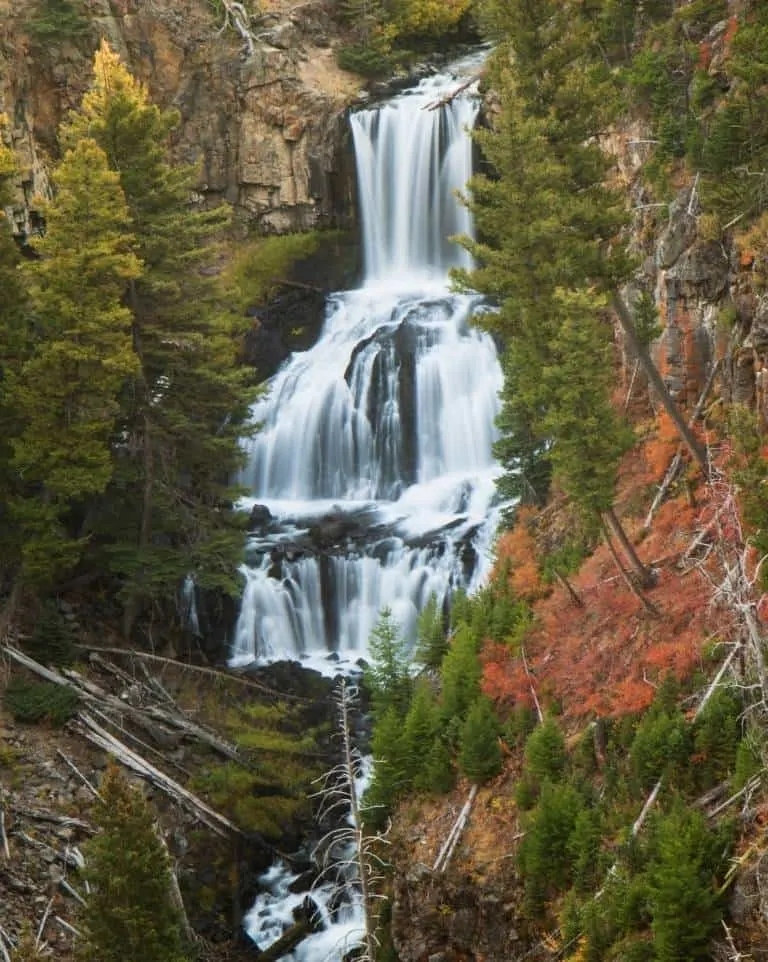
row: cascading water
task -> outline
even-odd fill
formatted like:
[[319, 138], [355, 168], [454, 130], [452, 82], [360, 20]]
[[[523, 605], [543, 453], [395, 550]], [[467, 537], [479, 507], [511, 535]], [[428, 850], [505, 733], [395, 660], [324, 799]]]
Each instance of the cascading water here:
[[254, 417], [263, 427], [250, 444], [249, 464], [242, 481], [251, 488], [260, 528], [249, 540], [245, 588], [232, 651], [233, 665], [301, 657], [320, 667], [330, 653], [352, 660], [365, 655], [367, 640], [383, 608], [389, 606], [407, 634], [413, 636], [417, 614], [434, 593], [442, 602], [455, 586], [473, 587], [487, 572], [490, 539], [495, 527], [492, 443], [502, 377], [493, 340], [468, 324], [478, 300], [449, 292], [448, 268], [467, 263], [467, 254], [449, 237], [471, 231], [470, 215], [454, 196], [471, 175], [472, 151], [468, 130], [475, 122], [479, 104], [471, 92], [436, 107], [479, 63], [477, 56], [376, 108], [351, 115], [363, 228], [365, 279], [362, 288], [330, 296], [324, 330], [314, 348], [294, 356], [274, 378], [267, 396], [255, 406]]
[[[293, 357], [273, 380], [269, 394], [253, 411], [263, 428], [251, 443], [249, 465], [243, 480], [252, 489], [252, 518], [258, 530], [249, 541], [245, 589], [232, 654], [234, 665], [300, 657], [336, 672], [339, 659], [364, 657], [370, 634], [383, 607], [389, 607], [412, 638], [418, 612], [434, 593], [441, 602], [456, 586], [475, 587], [487, 572], [491, 539], [498, 519], [493, 505], [496, 468], [490, 454], [502, 376], [493, 340], [468, 324], [478, 299], [449, 293], [448, 270], [467, 263], [465, 252], [448, 238], [471, 231], [470, 215], [454, 196], [471, 175], [471, 129], [479, 106], [471, 91], [432, 110], [479, 65], [478, 56], [379, 107], [352, 115], [363, 227], [365, 278], [362, 288], [330, 297], [324, 330], [313, 349]], [[322, 930], [306, 938], [289, 957], [297, 962], [338, 962], [362, 940], [362, 916], [357, 887], [340, 874], [345, 896], [339, 899], [339, 884], [319, 886], [312, 892]], [[246, 931], [262, 950], [289, 927], [305, 895], [291, 892], [296, 876], [281, 862], [262, 877], [264, 891], [245, 920]]]

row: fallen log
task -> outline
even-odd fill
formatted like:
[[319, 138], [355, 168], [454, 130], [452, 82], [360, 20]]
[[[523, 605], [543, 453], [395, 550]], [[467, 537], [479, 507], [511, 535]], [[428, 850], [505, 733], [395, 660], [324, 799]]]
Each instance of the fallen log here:
[[433, 866], [433, 871], [445, 872], [460, 837], [468, 819], [477, 791], [477, 785], [473, 784], [467, 800], [440, 850]]
[[95, 829], [88, 823], [77, 818], [66, 816], [61, 816], [54, 813], [35, 809], [30, 809], [11, 803], [10, 808], [13, 813], [33, 820], [49, 822], [66, 827], [78, 828], [91, 833], [95, 833]]
[[277, 940], [265, 949], [260, 951], [258, 955], [258, 962], [274, 962], [290, 952], [305, 938], [317, 928], [315, 921], [316, 911], [314, 904], [308, 899], [302, 904], [299, 916], [291, 927], [286, 930]]
[[461, 84], [449, 94], [439, 100], [432, 103], [424, 108], [429, 111], [434, 111], [449, 105], [462, 93], [470, 87], [481, 78], [481, 73], [478, 72]]
[[154, 706], [142, 708], [133, 706], [105, 690], [76, 671], [66, 670], [62, 673], [46, 667], [12, 646], [5, 645], [2, 650], [13, 660], [28, 670], [48, 681], [63, 687], [68, 687], [74, 691], [88, 704], [94, 704], [128, 716], [147, 733], [162, 747], [168, 747], [175, 737], [169, 727], [205, 744], [226, 758], [245, 764], [243, 757], [234, 746], [226, 742], [204, 727], [182, 715], [180, 710], [173, 712]]
[[75, 721], [70, 721], [69, 726], [84, 738], [111, 754], [114, 758], [161, 790], [176, 802], [194, 815], [216, 833], [225, 836], [231, 835], [242, 836], [246, 834], [229, 819], [213, 809], [191, 792], [151, 764], [104, 729], [91, 717], [85, 712], [79, 712]]
[[252, 679], [243, 677], [234, 671], [227, 672], [203, 666], [194, 665], [153, 654], [132, 649], [127, 649], [87, 645], [78, 643], [74, 647], [87, 651], [141, 659], [173, 667], [181, 671], [197, 673], [231, 682], [258, 690], [271, 697], [306, 703], [308, 699], [286, 693], [282, 694], [267, 686]]

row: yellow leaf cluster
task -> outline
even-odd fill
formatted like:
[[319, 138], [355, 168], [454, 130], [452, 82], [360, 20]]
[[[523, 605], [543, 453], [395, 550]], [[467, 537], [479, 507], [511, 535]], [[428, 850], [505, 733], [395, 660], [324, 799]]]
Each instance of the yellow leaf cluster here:
[[400, 32], [407, 35], [422, 34], [439, 34], [449, 32], [456, 27], [462, 17], [469, 8], [471, 0], [401, 0], [396, 13], [396, 22]]

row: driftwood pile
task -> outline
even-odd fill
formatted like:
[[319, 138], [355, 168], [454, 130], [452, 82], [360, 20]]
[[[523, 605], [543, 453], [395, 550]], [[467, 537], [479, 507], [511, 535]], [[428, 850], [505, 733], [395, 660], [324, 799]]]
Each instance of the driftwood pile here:
[[[0, 651], [20, 666], [47, 681], [74, 691], [87, 710], [80, 711], [68, 724], [69, 729], [110, 754], [120, 763], [153, 785], [215, 832], [223, 836], [242, 835], [242, 831], [229, 819], [212, 808], [144, 757], [152, 755], [188, 774], [178, 762], [174, 762], [161, 750], [177, 746], [185, 737], [208, 747], [226, 759], [247, 764], [235, 746], [227, 742], [214, 732], [190, 718], [156, 679], [139, 682], [121, 669], [97, 656], [92, 656], [101, 669], [117, 677], [126, 686], [122, 696], [114, 695], [72, 669], [58, 670], [42, 665], [14, 646], [4, 645]], [[126, 723], [140, 730], [156, 747], [126, 727]], [[77, 776], [95, 793], [96, 791], [83, 774], [76, 769]]]

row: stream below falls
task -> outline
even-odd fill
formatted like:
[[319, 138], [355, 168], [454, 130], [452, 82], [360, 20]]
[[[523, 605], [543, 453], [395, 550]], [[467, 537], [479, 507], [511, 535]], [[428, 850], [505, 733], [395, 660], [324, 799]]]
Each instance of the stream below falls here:
[[[253, 513], [244, 574], [246, 583], [231, 653], [233, 666], [293, 659], [329, 674], [366, 656], [368, 638], [383, 608], [389, 606], [406, 636], [413, 639], [418, 614], [433, 594], [443, 604], [457, 587], [478, 587], [490, 568], [492, 539], [499, 519], [494, 480], [498, 470], [491, 453], [502, 375], [494, 340], [468, 323], [481, 304], [480, 298], [450, 293], [449, 268], [468, 264], [468, 255], [449, 238], [473, 231], [470, 215], [455, 197], [472, 173], [472, 129], [480, 108], [474, 87], [432, 110], [477, 70], [483, 55], [467, 58], [389, 101], [351, 114], [363, 232], [364, 278], [360, 288], [329, 296], [323, 333], [311, 350], [291, 356], [252, 411], [262, 430], [249, 443], [249, 464], [241, 480], [253, 493], [243, 506]], [[333, 897], [328, 886], [313, 891], [325, 929], [303, 941], [290, 958], [298, 962], [339, 962], [362, 936], [359, 903], [352, 884], [345, 901]], [[292, 911], [304, 897], [290, 892], [290, 870], [278, 863], [261, 879], [265, 890], [244, 921], [248, 934], [264, 949], [292, 922]]]

